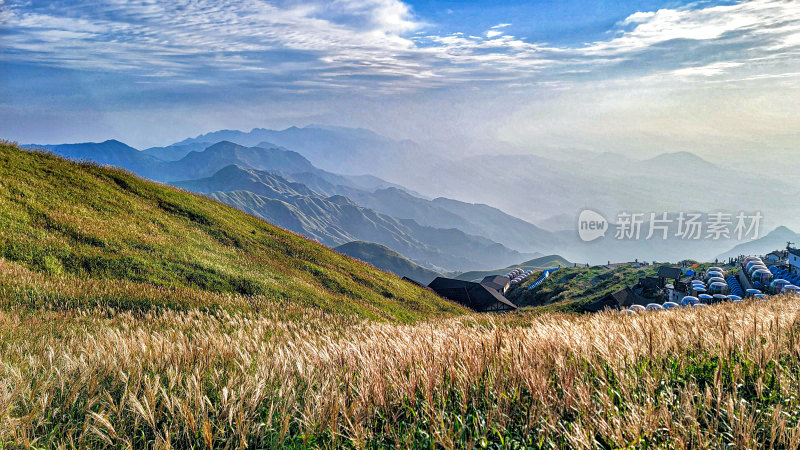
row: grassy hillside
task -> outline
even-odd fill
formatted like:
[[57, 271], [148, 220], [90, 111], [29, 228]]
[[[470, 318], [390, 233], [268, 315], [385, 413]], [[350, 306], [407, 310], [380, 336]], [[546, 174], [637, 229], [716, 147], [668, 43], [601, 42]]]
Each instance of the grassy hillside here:
[[371, 264], [382, 270], [390, 272], [402, 277], [408, 277], [426, 285], [441, 274], [425, 268], [416, 264], [398, 253], [382, 245], [368, 242], [359, 241], [355, 241], [336, 247], [334, 250], [338, 252]]
[[797, 448], [800, 443], [800, 343], [798, 336], [800, 297], [629, 316], [545, 314], [470, 315], [409, 325], [370, 322], [346, 323], [314, 310], [305, 310], [300, 321], [277, 320], [273, 306], [258, 314], [247, 312], [211, 315], [193, 311], [172, 311], [142, 315], [88, 307], [67, 311], [42, 310], [29, 314], [0, 309], [0, 447], [5, 448], [399, 448]]
[[0, 252], [4, 269], [0, 275], [1, 302], [61, 308], [97, 304], [124, 310], [213, 308], [257, 310], [267, 303], [314, 306], [327, 311], [374, 319], [410, 321], [442, 314], [462, 313], [462, 309], [408, 283], [219, 203], [169, 187], [148, 182], [122, 171], [68, 162], [53, 156], [21, 151], [9, 145], [0, 145]]
[[[590, 303], [618, 290], [635, 285], [641, 277], [655, 277], [658, 269], [661, 265], [653, 265], [645, 267], [637, 267], [631, 264], [608, 269], [604, 266], [580, 267], [567, 267], [551, 274], [550, 278], [533, 290], [526, 289], [540, 276], [540, 272], [535, 273], [517, 288], [509, 292], [507, 296], [511, 301], [521, 307], [536, 307], [539, 312], [550, 311], [573, 312], [583, 312], [581, 306]], [[713, 263], [701, 263], [694, 269], [698, 272], [714, 265]]]
[[596, 300], [607, 294], [637, 283], [640, 277], [655, 276], [656, 272], [656, 266], [637, 268], [630, 266], [626, 266], [608, 269], [603, 266], [587, 267], [568, 267], [553, 273], [551, 277], [534, 290], [528, 290], [527, 287], [541, 276], [539, 272], [535, 273], [517, 288], [507, 294], [508, 298], [520, 307], [532, 306], [539, 307], [545, 306], [552, 310], [569, 311], [580, 311], [580, 306]]
[[481, 281], [485, 276], [492, 275], [503, 275], [515, 268], [521, 268], [527, 270], [539, 270], [559, 267], [566, 267], [574, 265], [559, 255], [549, 255], [537, 258], [518, 264], [499, 269], [486, 271], [470, 271], [459, 274], [454, 278], [469, 281]]

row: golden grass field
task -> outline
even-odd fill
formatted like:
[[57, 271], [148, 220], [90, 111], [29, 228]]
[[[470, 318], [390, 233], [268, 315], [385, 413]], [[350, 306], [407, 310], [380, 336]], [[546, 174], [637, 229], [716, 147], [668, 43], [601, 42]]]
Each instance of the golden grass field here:
[[0, 442], [28, 447], [135, 448], [270, 448], [274, 447], [431, 448], [653, 448], [798, 448], [800, 444], [800, 357], [799, 297], [625, 316], [609, 313], [593, 315], [547, 314], [470, 315], [406, 325], [345, 318], [302, 306], [292, 307], [293, 320], [285, 320], [282, 307], [273, 304], [257, 314], [197, 311], [121, 312], [96, 307], [61, 310], [7, 308], [0, 313]]

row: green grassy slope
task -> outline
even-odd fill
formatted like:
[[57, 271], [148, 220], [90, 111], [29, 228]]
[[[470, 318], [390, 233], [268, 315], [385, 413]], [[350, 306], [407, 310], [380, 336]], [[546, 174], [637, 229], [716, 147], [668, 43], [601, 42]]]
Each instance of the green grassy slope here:
[[147, 310], [156, 307], [175, 309], [195, 308], [256, 309], [265, 302], [315, 306], [327, 311], [367, 318], [406, 321], [463, 312], [461, 308], [411, 284], [222, 204], [175, 189], [146, 181], [123, 171], [69, 162], [53, 156], [21, 151], [10, 145], [0, 144], [0, 258], [0, 290], [4, 304], [25, 302], [36, 308], [45, 303], [57, 307], [96, 303], [119, 309]]
[[540, 273], [536, 272], [517, 288], [509, 292], [507, 296], [512, 302], [522, 307], [530, 306], [543, 307], [547, 310], [564, 311], [581, 311], [581, 305], [590, 303], [608, 294], [637, 283], [640, 277], [655, 276], [658, 266], [636, 268], [632, 266], [626, 266], [608, 269], [603, 266], [587, 267], [569, 267], [553, 273], [551, 277], [534, 290], [526, 289], [529, 285], [539, 278]]
[[[574, 312], [583, 312], [581, 306], [593, 302], [608, 294], [629, 286], [635, 285], [641, 277], [655, 277], [660, 264], [643, 267], [636, 267], [632, 265], [626, 265], [609, 269], [603, 266], [581, 267], [568, 267], [553, 273], [550, 278], [535, 289], [530, 291], [526, 288], [539, 277], [542, 272], [536, 272], [517, 288], [509, 292], [507, 296], [512, 302], [522, 307], [537, 307], [538, 312], [551, 311]], [[698, 272], [715, 265], [714, 263], [698, 263], [694, 270]], [[718, 263], [731, 273], [735, 273], [733, 268]]]

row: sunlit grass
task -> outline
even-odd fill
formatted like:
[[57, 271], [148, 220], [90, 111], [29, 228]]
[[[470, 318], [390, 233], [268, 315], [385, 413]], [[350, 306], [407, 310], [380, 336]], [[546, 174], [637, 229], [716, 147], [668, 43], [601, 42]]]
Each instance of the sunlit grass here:
[[800, 442], [800, 376], [798, 312], [800, 297], [761, 302], [662, 312], [629, 317], [612, 314], [584, 316], [563, 314], [484, 316], [470, 315], [409, 325], [365, 321], [327, 314], [315, 308], [293, 307], [295, 320], [287, 320], [283, 310], [273, 305], [256, 314], [165, 310], [140, 314], [97, 307], [55, 311], [17, 307], [0, 312], [0, 442], [39, 446], [126, 447], [237, 447], [308, 446], [467, 447], [484, 444], [563, 448], [609, 447], [748, 448], [767, 446], [796, 449]]

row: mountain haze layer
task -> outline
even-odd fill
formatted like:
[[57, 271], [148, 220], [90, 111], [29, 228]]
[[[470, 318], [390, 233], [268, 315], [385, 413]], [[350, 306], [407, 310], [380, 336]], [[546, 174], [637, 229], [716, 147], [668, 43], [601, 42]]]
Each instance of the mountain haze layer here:
[[[326, 245], [335, 246], [356, 240], [379, 243], [396, 251], [424, 266], [441, 271], [453, 271], [465, 268], [487, 268], [498, 262], [503, 266], [532, 256], [518, 252], [479, 235], [470, 235], [457, 225], [468, 223], [459, 217], [433, 206], [430, 201], [415, 198], [404, 192], [394, 188], [369, 192], [339, 186], [336, 191], [348, 192], [349, 196], [337, 194], [328, 197], [314, 193], [304, 185], [291, 182], [274, 173], [230, 166], [208, 178], [174, 183], [180, 187], [208, 194], [219, 200], [281, 226], [315, 239]], [[390, 204], [399, 209], [417, 207], [418, 214], [410, 214], [415, 218], [404, 218], [405, 214], [387, 215], [362, 206], [350, 197], [378, 206]], [[440, 227], [421, 225], [417, 219], [442, 212], [451, 220], [437, 223]], [[392, 194], [387, 199], [385, 193]]]
[[[432, 154], [418, 156], [419, 145], [388, 139], [366, 130], [316, 126], [277, 131], [258, 128], [247, 132], [231, 130], [209, 133], [166, 147], [139, 152], [116, 141], [88, 146], [106, 145], [108, 154], [89, 147], [82, 154], [78, 145], [51, 146], [56, 152], [122, 166], [159, 181], [179, 181], [208, 177], [228, 165], [277, 173], [287, 182], [302, 184], [322, 197], [345, 196], [359, 206], [396, 219], [412, 219], [420, 225], [442, 229], [455, 228], [467, 234], [483, 237], [521, 253], [561, 253], [571, 260], [594, 263], [629, 260], [712, 259], [734, 246], [737, 242], [701, 240], [697, 242], [640, 240], [621, 242], [610, 239], [587, 243], [580, 241], [575, 230], [578, 213], [586, 207], [600, 212], [612, 222], [620, 212], [650, 213], [723, 212], [731, 214], [760, 212], [764, 218], [763, 231], [799, 220], [786, 212], [800, 208], [800, 190], [791, 177], [772, 177], [733, 169], [723, 161], [708, 161], [688, 152], [667, 153], [648, 159], [636, 159], [615, 153], [572, 152], [568, 158], [519, 154], [442, 158]], [[314, 159], [325, 162], [326, 171], [314, 165]], [[229, 141], [212, 143], [215, 139], [228, 139], [245, 144], [241, 146]], [[179, 160], [166, 161], [185, 153]], [[368, 173], [372, 175], [353, 175], [349, 173]], [[218, 190], [232, 191], [230, 186]]]
[[361, 174], [368, 173], [396, 182], [402, 178], [397, 170], [423, 166], [439, 159], [411, 141], [396, 141], [363, 128], [349, 128], [318, 125], [310, 125], [302, 128], [292, 127], [282, 130], [273, 130], [257, 128], [247, 132], [232, 130], [223, 130], [205, 134], [176, 143], [175, 146], [200, 143], [213, 143], [225, 140], [248, 146], [256, 145], [264, 140], [287, 148], [300, 150], [316, 166], [324, 170], [345, 174]]

